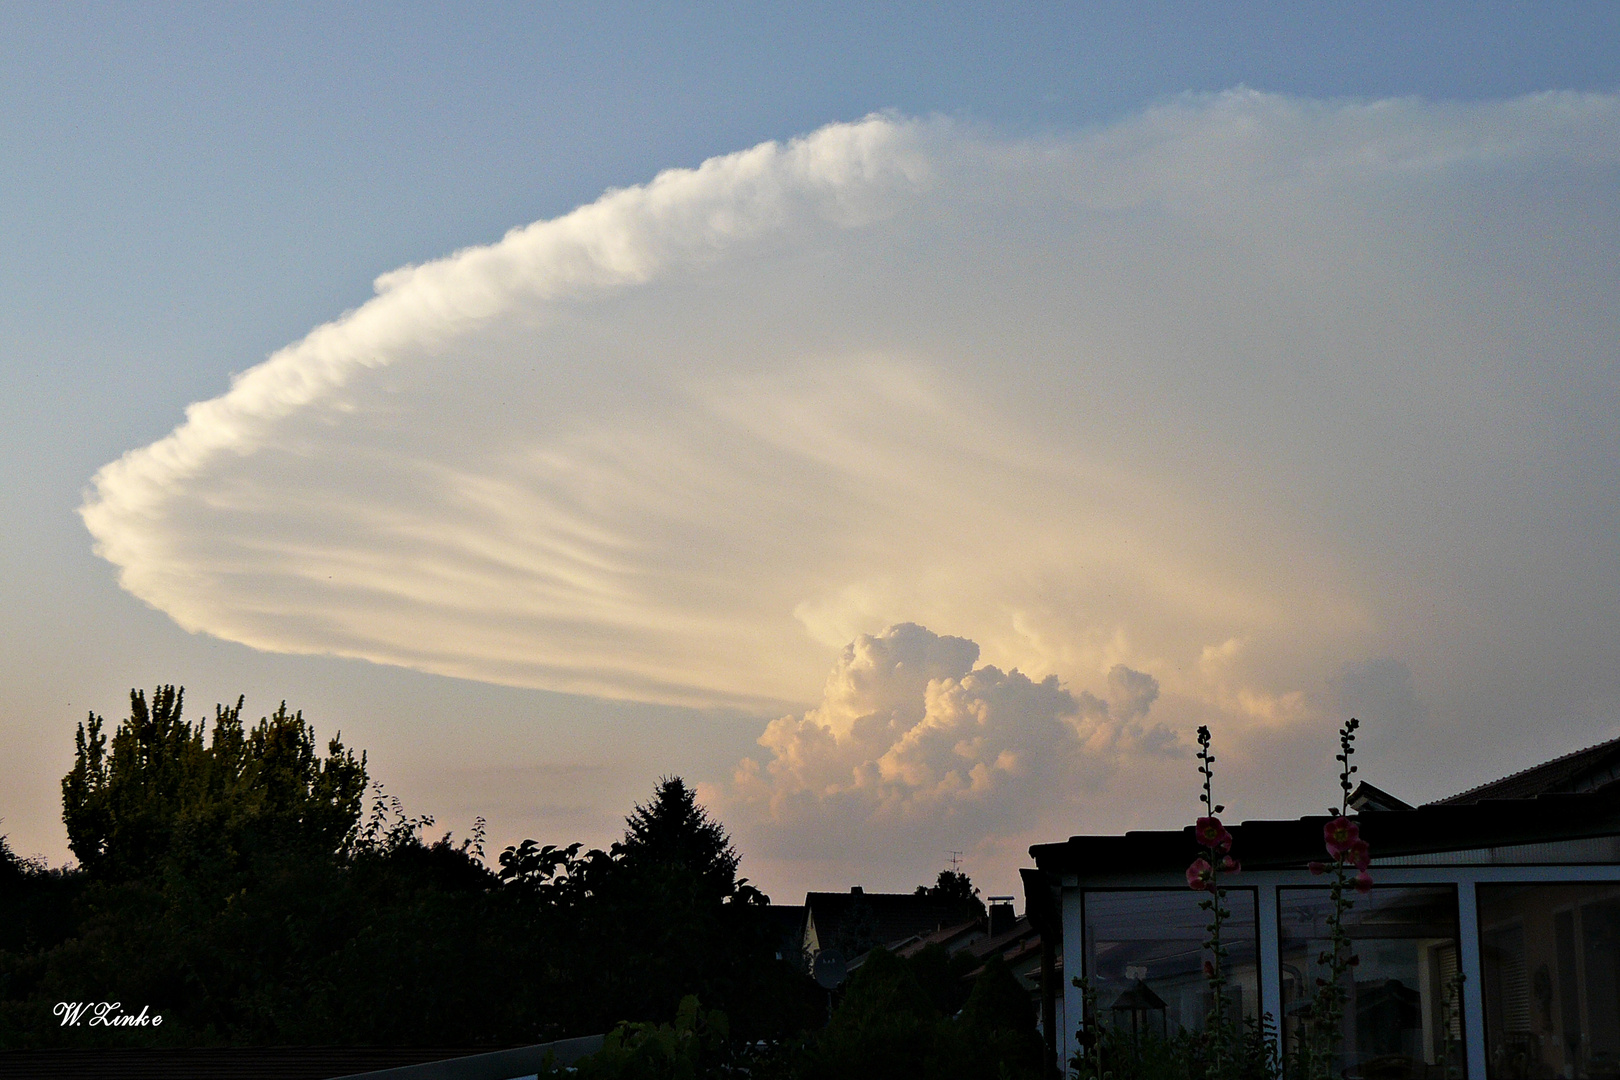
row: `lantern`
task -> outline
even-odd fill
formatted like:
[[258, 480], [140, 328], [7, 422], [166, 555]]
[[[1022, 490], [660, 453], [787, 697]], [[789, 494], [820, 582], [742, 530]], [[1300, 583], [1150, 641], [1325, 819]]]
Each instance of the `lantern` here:
[[1113, 1022], [1116, 1030], [1124, 1028], [1127, 1018], [1134, 1043], [1139, 1044], [1143, 1032], [1156, 1032], [1162, 1040], [1166, 1035], [1166, 1018], [1167, 1004], [1146, 984], [1145, 980], [1138, 978], [1134, 985], [1122, 992], [1112, 1005]]

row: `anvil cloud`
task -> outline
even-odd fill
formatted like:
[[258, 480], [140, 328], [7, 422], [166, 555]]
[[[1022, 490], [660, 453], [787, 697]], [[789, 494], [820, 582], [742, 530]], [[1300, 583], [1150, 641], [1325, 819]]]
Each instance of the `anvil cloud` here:
[[[1156, 680], [1155, 717], [1277, 731], [1325, 716], [1361, 686], [1413, 723], [1480, 723], [1523, 714], [1594, 715], [1620, 698], [1617, 309], [1620, 292], [1620, 102], [1609, 96], [1549, 94], [1498, 103], [1318, 102], [1240, 91], [1175, 100], [1103, 128], [1015, 141], [949, 121], [876, 116], [677, 169], [486, 245], [380, 276], [375, 297], [248, 370], [166, 437], [99, 471], [81, 513], [124, 588], [189, 629], [273, 651], [345, 655], [472, 679], [648, 701], [775, 710], [810, 700], [840, 648], [905, 622], [977, 642], [994, 676], [955, 671], [955, 684], [1057, 717], [1039, 693], [1108, 695], [1110, 672]], [[855, 780], [785, 763], [796, 735], [780, 720], [736, 796], [785, 815], [805, 791], [844, 799]], [[862, 756], [917, 797], [944, 784], [933, 749], [920, 746]]]

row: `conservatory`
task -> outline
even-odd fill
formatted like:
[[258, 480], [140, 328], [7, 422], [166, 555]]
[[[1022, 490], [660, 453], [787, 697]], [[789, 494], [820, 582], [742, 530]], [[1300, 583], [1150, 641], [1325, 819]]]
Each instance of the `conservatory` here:
[[[1335, 1073], [1351, 1079], [1620, 1077], [1620, 739], [1437, 803], [1413, 808], [1363, 783], [1352, 800], [1361, 835], [1370, 845], [1372, 886], [1343, 919], [1359, 963], [1342, 982], [1347, 996]], [[1207, 914], [1187, 884], [1187, 867], [1199, 851], [1190, 829], [1075, 838], [1030, 849], [1037, 867], [1024, 873], [1028, 910], [1049, 943], [1042, 984], [1042, 1020], [1052, 1054], [1067, 1062], [1085, 1022], [1169, 1034], [1199, 1027], [1211, 1006], [1204, 968]], [[1270, 1016], [1287, 1055], [1301, 1037], [1301, 1018], [1325, 969], [1330, 892], [1309, 864], [1323, 858], [1323, 816], [1284, 821], [1250, 821], [1229, 829], [1243, 872], [1223, 878], [1231, 917], [1224, 929], [1229, 1005], [1248, 1017]], [[1095, 995], [1086, 1018], [1076, 976], [1084, 976]]]

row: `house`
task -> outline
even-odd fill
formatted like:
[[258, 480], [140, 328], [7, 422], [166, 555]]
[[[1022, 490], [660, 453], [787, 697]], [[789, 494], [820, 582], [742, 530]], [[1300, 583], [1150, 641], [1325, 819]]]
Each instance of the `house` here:
[[964, 949], [968, 949], [987, 935], [985, 920], [974, 918], [941, 928], [929, 933], [919, 933], [900, 941], [888, 943], [885, 947], [901, 958], [911, 958], [931, 946], [939, 946], [945, 949], [946, 953], [953, 956]]
[[[1620, 1074], [1620, 743], [1619, 738], [1427, 805], [1414, 807], [1366, 783], [1352, 794], [1360, 835], [1371, 844], [1372, 891], [1357, 896], [1345, 923], [1360, 961], [1350, 980], [1339, 1071], [1344, 1077], [1439, 1077], [1448, 1064], [1476, 1080], [1501, 1077], [1614, 1077]], [[1096, 993], [1094, 1023], [1108, 1023], [1113, 1002], [1147, 987], [1166, 1031], [1200, 1026], [1209, 1006], [1203, 968], [1207, 917], [1184, 875], [1199, 851], [1188, 829], [1077, 837], [1030, 848], [1036, 868], [1024, 872], [1027, 912], [1043, 940], [1042, 1018], [1052, 1054], [1064, 1062], [1074, 1053], [1083, 1000], [1071, 978], [1084, 975]], [[1325, 969], [1319, 960], [1327, 942], [1328, 890], [1308, 864], [1324, 858], [1323, 815], [1294, 820], [1245, 822], [1229, 828], [1242, 873], [1225, 879], [1231, 918], [1224, 931], [1234, 1005], [1246, 1016], [1270, 1015], [1279, 1025], [1285, 1055], [1301, 1034], [1301, 1015]]]
[[959, 927], [965, 922], [960, 904], [919, 893], [868, 893], [857, 885], [846, 893], [811, 892], [806, 895], [803, 946], [805, 954], [812, 957], [823, 950], [835, 950], [848, 960], [861, 956], [876, 946], [898, 947], [946, 928]]
[[805, 906], [770, 903], [762, 909], [761, 916], [778, 958], [798, 964], [803, 962], [803, 945], [806, 915]]
[[1010, 912], [1005, 922], [999, 924], [995, 918], [993, 904], [990, 933], [967, 945], [966, 951], [980, 961], [980, 966], [968, 973], [969, 979], [977, 976], [992, 956], [999, 956], [1014, 976], [1030, 995], [1032, 1003], [1039, 1005], [1042, 994], [1041, 982], [1043, 943], [1041, 935], [1027, 916], [1012, 918]]

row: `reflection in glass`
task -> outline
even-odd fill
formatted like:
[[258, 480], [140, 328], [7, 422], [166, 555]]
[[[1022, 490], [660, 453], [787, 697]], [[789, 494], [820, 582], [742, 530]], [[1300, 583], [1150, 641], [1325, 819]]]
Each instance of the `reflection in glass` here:
[[[1139, 1023], [1168, 1034], [1201, 1028], [1212, 1004], [1202, 963], [1209, 957], [1204, 947], [1210, 915], [1197, 906], [1207, 895], [1186, 890], [1129, 890], [1125, 891], [1088, 891], [1084, 897], [1085, 956], [1084, 969], [1097, 992], [1099, 1014], [1129, 1031], [1130, 1008], [1115, 1011], [1114, 1004], [1138, 1005], [1151, 999], [1153, 1009], [1137, 1009]], [[1258, 1000], [1255, 899], [1253, 889], [1228, 888], [1226, 902], [1233, 915], [1223, 926], [1223, 941], [1227, 948], [1228, 993], [1238, 1015], [1254, 1017]]]
[[[1463, 1076], [1456, 892], [1451, 886], [1375, 889], [1368, 895], [1357, 895], [1344, 920], [1358, 962], [1345, 986], [1348, 997], [1343, 1025], [1338, 1075], [1369, 1080], [1440, 1079], [1444, 1075]], [[1279, 939], [1283, 988], [1283, 1031], [1285, 1055], [1298, 1046], [1319, 979], [1330, 976], [1321, 956], [1333, 948], [1327, 920], [1333, 908], [1326, 888], [1279, 889]]]
[[1488, 1073], [1491, 1078], [1579, 1078], [1620, 1076], [1620, 883], [1580, 885], [1482, 885], [1477, 888], [1486, 1025]]

